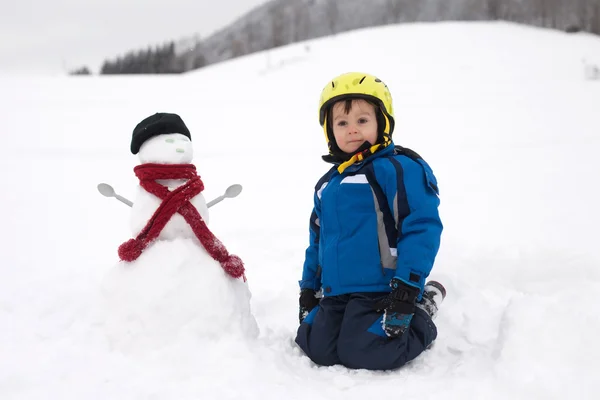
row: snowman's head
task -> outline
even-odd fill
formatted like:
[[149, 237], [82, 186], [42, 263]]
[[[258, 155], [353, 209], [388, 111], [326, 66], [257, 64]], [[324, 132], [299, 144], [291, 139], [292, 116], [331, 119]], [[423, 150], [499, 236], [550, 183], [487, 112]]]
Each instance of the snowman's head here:
[[147, 163], [172, 164], [190, 164], [193, 158], [193, 150], [192, 143], [189, 138], [182, 134], [174, 133], [176, 134], [162, 134], [152, 137], [144, 142], [140, 148], [138, 154], [139, 159], [142, 164]]
[[144, 149], [144, 154], [139, 155], [140, 160], [144, 163], [152, 162], [169, 164], [180, 163], [190, 163], [193, 157], [191, 142], [191, 134], [187, 127], [179, 115], [170, 113], [157, 113], [142, 120], [135, 128], [132, 135], [131, 146], [131, 153], [136, 154]]

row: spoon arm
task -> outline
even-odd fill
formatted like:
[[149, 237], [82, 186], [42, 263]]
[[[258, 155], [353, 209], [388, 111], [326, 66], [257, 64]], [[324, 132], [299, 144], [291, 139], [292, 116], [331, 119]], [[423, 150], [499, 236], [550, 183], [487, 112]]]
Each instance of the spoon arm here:
[[134, 206], [133, 205], [133, 202], [115, 193], [114, 196], [116, 199], [122, 202], [130, 207]]
[[207, 203], [207, 208], [209, 208], [225, 199], [226, 196], [222, 195], [218, 197]]

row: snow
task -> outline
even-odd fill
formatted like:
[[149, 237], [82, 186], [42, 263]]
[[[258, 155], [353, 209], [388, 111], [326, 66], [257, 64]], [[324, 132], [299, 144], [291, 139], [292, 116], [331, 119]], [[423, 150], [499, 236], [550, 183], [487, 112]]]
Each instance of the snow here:
[[[596, 307], [600, 283], [597, 227], [600, 223], [598, 199], [600, 81], [588, 79], [590, 65], [600, 65], [600, 38], [584, 34], [573, 35], [503, 23], [447, 23], [394, 26], [364, 30], [311, 41], [308, 53], [304, 43], [223, 63], [181, 76], [34, 78], [0, 76], [3, 144], [0, 148], [2, 244], [0, 271], [0, 393], [1, 399], [301, 399], [314, 398], [525, 399], [596, 398], [599, 389], [600, 315]], [[329, 167], [319, 159], [327, 150], [317, 118], [318, 95], [326, 81], [340, 72], [364, 70], [380, 77], [392, 90], [396, 114], [395, 141], [420, 153], [432, 166], [440, 183], [441, 213], [445, 227], [440, 252], [431, 277], [443, 283], [448, 293], [436, 319], [439, 335], [433, 348], [399, 371], [381, 372], [314, 366], [293, 343], [297, 322], [297, 296], [315, 182]], [[140, 120], [158, 111], [179, 113], [192, 132], [195, 163], [203, 179], [207, 201], [219, 196], [233, 183], [243, 184], [243, 193], [210, 208], [210, 228], [231, 253], [239, 255], [246, 265], [247, 282], [229, 280], [186, 239], [157, 243], [129, 267], [118, 262], [117, 247], [132, 236], [128, 224], [131, 208], [97, 193], [98, 182], [109, 182], [119, 194], [131, 199], [139, 183], [131, 170], [139, 162], [129, 151], [131, 132]]]
[[159, 241], [142, 253], [139, 259], [131, 263], [120, 263], [108, 271], [101, 284], [103, 314], [99, 317], [111, 350], [135, 356], [156, 358], [162, 348], [169, 349], [164, 356], [171, 357], [175, 355], [173, 349], [186, 357], [190, 356], [189, 345], [197, 347], [200, 353], [204, 353], [203, 347], [209, 348], [216, 342], [223, 340], [234, 340], [240, 342], [258, 337], [258, 327], [250, 309], [250, 293], [248, 285], [241, 279], [229, 279], [218, 263], [192, 239], [178, 239], [170, 241]]

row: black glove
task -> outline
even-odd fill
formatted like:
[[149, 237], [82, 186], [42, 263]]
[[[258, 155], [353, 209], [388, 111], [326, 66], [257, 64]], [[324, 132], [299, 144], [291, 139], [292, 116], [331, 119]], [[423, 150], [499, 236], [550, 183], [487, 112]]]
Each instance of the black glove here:
[[301, 324], [311, 310], [318, 306], [320, 299], [316, 298], [316, 294], [315, 290], [311, 289], [302, 289], [300, 293], [299, 302], [299, 320]]
[[389, 295], [377, 302], [373, 307], [378, 311], [384, 310], [383, 327], [385, 332], [388, 337], [399, 337], [407, 330], [414, 314], [415, 305], [420, 289], [410, 285], [394, 277], [390, 283], [392, 290]]

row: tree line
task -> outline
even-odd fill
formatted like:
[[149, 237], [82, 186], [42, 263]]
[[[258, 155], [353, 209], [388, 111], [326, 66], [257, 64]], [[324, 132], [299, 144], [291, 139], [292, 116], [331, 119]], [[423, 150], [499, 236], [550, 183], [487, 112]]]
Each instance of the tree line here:
[[[241, 56], [297, 42], [367, 27], [409, 22], [458, 21], [494, 21], [501, 20], [572, 32], [582, 31], [600, 35], [600, 0], [368, 0], [273, 0], [253, 10], [230, 25], [203, 40], [186, 38], [159, 46], [130, 52], [103, 63], [99, 74], [151, 74], [180, 73]], [[90, 70], [82, 66], [72, 74], [84, 74]]]

